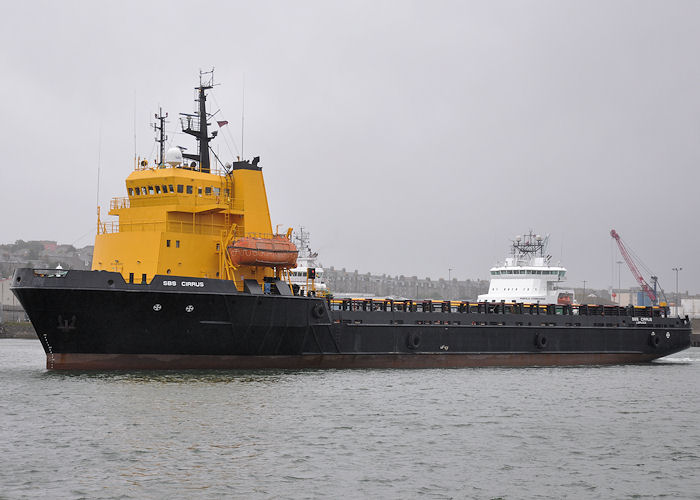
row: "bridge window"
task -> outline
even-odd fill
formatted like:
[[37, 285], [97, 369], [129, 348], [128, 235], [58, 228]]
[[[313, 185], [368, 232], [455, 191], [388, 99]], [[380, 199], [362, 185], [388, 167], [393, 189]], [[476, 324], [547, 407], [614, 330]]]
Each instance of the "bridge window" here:
[[211, 195], [212, 189], [211, 187], [205, 187], [205, 195], [211, 196], [209, 195]]
[[180, 184], [181, 185], [177, 185], [177, 192], [179, 193], [183, 193], [184, 187], [184, 186]]
[[167, 186], [166, 185], [162, 185], [162, 191], [164, 194], [168, 192]]
[[186, 193], [189, 194], [193, 194], [193, 186], [189, 185], [186, 188]]
[[198, 196], [201, 197], [202, 195], [202, 187], [198, 187]]
[[155, 187], [155, 192], [156, 194], [160, 194], [160, 187], [161, 186], [157, 185]]
[[171, 245], [171, 240], [167, 239], [169, 240], [166, 240], [166, 247], [170, 247]]
[[153, 195], [154, 193], [154, 188], [152, 186], [148, 186], [148, 194]]
[[133, 196], [133, 188], [128, 188], [128, 192], [129, 196]]
[[139, 187], [135, 187], [134, 190], [135, 195], [140, 195], [140, 189]]
[[176, 243], [175, 247], [176, 245], [176, 248], [179, 248], [180, 246], [180, 240], [176, 240], [175, 244]]
[[172, 193], [174, 192], [174, 187], [173, 185], [169, 185], [169, 192]]

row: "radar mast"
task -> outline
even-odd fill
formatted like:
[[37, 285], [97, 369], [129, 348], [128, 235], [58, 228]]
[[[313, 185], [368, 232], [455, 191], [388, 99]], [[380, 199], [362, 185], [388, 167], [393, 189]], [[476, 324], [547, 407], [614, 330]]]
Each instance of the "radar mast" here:
[[[196, 115], [181, 113], [181, 121], [182, 131], [195, 137], [198, 142], [198, 155], [183, 153], [183, 157], [199, 162], [199, 170], [204, 173], [210, 173], [209, 142], [218, 134], [214, 131], [211, 137], [208, 136], [208, 128], [206, 106], [206, 90], [213, 88], [214, 84], [214, 67], [211, 71], [205, 72], [200, 71], [200, 85], [194, 89], [197, 91], [198, 110]], [[203, 77], [209, 74], [209, 79], [207, 82]]]

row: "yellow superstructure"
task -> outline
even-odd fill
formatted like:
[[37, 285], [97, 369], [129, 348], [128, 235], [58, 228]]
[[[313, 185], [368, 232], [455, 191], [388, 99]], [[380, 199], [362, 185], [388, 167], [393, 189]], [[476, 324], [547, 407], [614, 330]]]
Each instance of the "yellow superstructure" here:
[[254, 279], [261, 282], [265, 276], [273, 276], [274, 270], [268, 267], [232, 267], [228, 259], [227, 246], [235, 239], [250, 235], [268, 237], [273, 235], [262, 170], [255, 164], [243, 161], [235, 162], [228, 172], [214, 170], [205, 172], [180, 166], [150, 165], [144, 161], [137, 161], [135, 170], [126, 178], [127, 197], [111, 199], [109, 214], [118, 217], [118, 221], [106, 222], [99, 220], [93, 259], [92, 270], [119, 271], [127, 282], [150, 282], [155, 274], [165, 275], [230, 279], [241, 289], [243, 279]]

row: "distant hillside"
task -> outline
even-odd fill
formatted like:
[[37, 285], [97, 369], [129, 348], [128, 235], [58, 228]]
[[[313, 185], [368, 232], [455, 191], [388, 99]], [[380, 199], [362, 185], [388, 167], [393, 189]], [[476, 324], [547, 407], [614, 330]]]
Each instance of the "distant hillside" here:
[[59, 266], [68, 269], [90, 269], [92, 261], [93, 245], [80, 248], [65, 244], [59, 244], [55, 241], [41, 240], [26, 241], [18, 240], [13, 243], [0, 245], [0, 277], [8, 277], [17, 267], [52, 268]]

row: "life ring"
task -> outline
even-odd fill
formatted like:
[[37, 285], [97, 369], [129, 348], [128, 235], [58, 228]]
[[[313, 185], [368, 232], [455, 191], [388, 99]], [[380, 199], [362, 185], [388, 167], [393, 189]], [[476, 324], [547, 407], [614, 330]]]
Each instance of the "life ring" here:
[[659, 346], [661, 342], [661, 337], [656, 335], [655, 332], [652, 332], [649, 337], [649, 343], [651, 347], [655, 348], [659, 347]]
[[420, 346], [421, 342], [421, 337], [419, 333], [415, 332], [414, 333], [410, 333], [407, 338], [407, 347], [410, 349], [414, 350], [418, 348]]
[[547, 343], [547, 337], [541, 333], [537, 333], [535, 337], [535, 344], [537, 348], [542, 349], [546, 347]]
[[319, 303], [314, 305], [311, 310], [312, 315], [316, 318], [320, 318], [324, 315], [325, 309], [324, 305]]

